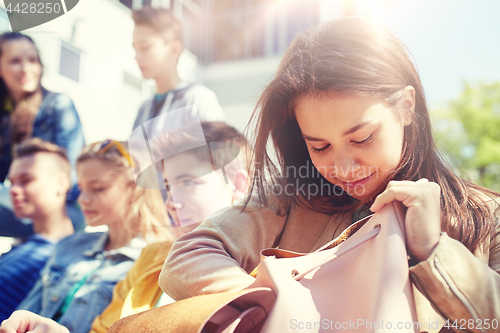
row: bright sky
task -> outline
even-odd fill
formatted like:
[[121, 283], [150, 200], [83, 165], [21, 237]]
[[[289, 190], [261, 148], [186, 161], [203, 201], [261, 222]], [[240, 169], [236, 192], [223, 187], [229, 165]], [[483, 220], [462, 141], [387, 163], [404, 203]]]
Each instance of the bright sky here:
[[438, 106], [457, 97], [463, 88], [463, 79], [473, 83], [481, 81], [487, 82], [500, 81], [500, 1], [494, 0], [389, 0], [374, 1], [386, 5], [373, 8], [369, 0], [360, 1], [372, 7], [372, 18], [382, 23], [406, 44], [415, 58], [431, 108]]

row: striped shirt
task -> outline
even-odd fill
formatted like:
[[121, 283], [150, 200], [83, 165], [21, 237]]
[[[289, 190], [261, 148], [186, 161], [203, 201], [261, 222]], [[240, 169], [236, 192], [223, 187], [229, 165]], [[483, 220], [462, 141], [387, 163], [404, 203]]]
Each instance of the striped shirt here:
[[27, 295], [38, 278], [41, 270], [52, 253], [56, 243], [36, 234], [31, 236], [23, 243], [15, 246], [8, 252], [0, 256], [0, 322], [8, 318], [18, 305]]

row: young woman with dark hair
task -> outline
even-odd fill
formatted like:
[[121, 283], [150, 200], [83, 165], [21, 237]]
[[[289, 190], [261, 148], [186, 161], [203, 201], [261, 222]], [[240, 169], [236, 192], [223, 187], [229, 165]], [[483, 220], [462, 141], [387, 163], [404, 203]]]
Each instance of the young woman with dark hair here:
[[[500, 317], [500, 237], [498, 194], [459, 178], [441, 156], [434, 142], [423, 87], [417, 71], [404, 45], [384, 28], [365, 19], [350, 17], [327, 22], [298, 34], [285, 53], [275, 76], [263, 91], [252, 119], [255, 123], [255, 149], [250, 170], [253, 177], [252, 190], [241, 207], [207, 219], [194, 231], [179, 238], [174, 244], [160, 276], [160, 287], [177, 300], [197, 295], [244, 288], [253, 283], [254, 278], [249, 275], [260, 263], [260, 250], [273, 247], [299, 252], [312, 252], [336, 237], [352, 223], [394, 201], [399, 201], [407, 207], [405, 220], [407, 248], [419, 322], [439, 321], [439, 330], [429, 328], [429, 332], [438, 332], [447, 320], [475, 320], [474, 327]], [[496, 331], [483, 325], [478, 331]]]

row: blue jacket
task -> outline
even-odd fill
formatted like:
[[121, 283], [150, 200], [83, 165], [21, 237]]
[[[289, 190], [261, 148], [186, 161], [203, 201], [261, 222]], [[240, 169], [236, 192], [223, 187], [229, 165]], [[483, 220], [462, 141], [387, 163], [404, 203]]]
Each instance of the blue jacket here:
[[[44, 89], [42, 102], [35, 119], [32, 136], [37, 137], [55, 144], [66, 149], [72, 168], [72, 183], [76, 184], [76, 174], [75, 163], [85, 143], [81, 122], [75, 107], [71, 99], [64, 94], [51, 92]], [[0, 156], [0, 182], [3, 182], [8, 173], [9, 167], [12, 161], [12, 150], [9, 124], [10, 114], [6, 113], [1, 115], [0, 132], [3, 151], [3, 157]], [[79, 193], [75, 185], [68, 196], [68, 201], [75, 201]]]
[[40, 276], [33, 288], [17, 309], [28, 310], [48, 318], [54, 318], [62, 306], [73, 285], [81, 281], [87, 274], [92, 273], [78, 290], [66, 311], [60, 318], [58, 322], [68, 328], [71, 333], [89, 333], [93, 319], [104, 311], [111, 301], [114, 285], [125, 277], [146, 244], [141, 238], [135, 238], [128, 245], [118, 249], [109, 251], [104, 250], [108, 236], [107, 232], [87, 233], [81, 231], [58, 241], [54, 252], [41, 272]]

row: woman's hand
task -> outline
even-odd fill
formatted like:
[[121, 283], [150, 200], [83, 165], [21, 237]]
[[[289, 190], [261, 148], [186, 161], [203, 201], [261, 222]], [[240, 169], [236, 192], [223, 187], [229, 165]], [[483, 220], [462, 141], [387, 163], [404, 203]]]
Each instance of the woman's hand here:
[[409, 253], [415, 258], [420, 261], [426, 260], [438, 243], [441, 229], [440, 224], [440, 187], [437, 183], [431, 182], [424, 178], [415, 182], [411, 181], [390, 181], [384, 192], [378, 195], [370, 209], [374, 212], [378, 211], [388, 204], [395, 200], [400, 201], [408, 208], [406, 214], [405, 222], [407, 246]]
[[50, 319], [43, 317], [31, 312], [23, 310], [19, 310], [12, 313], [10, 317], [2, 322], [0, 328], [0, 333], [68, 333], [70, 331], [65, 327]]

